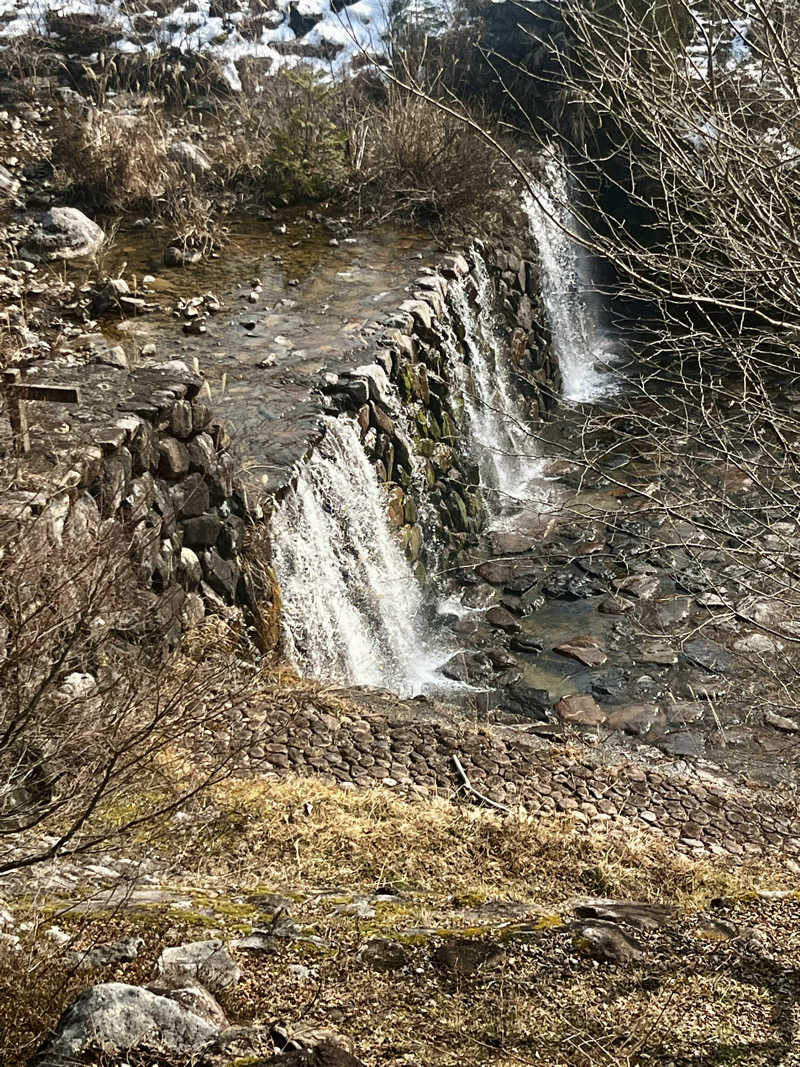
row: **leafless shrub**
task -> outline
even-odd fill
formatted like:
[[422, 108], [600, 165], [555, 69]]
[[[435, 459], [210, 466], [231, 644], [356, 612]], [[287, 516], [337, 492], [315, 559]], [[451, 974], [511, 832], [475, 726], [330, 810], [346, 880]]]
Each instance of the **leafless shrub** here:
[[47, 501], [40, 514], [31, 517], [26, 495], [11, 494], [3, 498], [0, 563], [2, 658], [0, 662], [0, 836], [5, 844], [0, 873], [94, 846], [100, 841], [154, 824], [210, 782], [227, 774], [232, 756], [220, 735], [220, 747], [201, 749], [215, 727], [222, 728], [227, 708], [238, 698], [229, 655], [204, 655], [202, 668], [190, 658], [171, 659], [162, 646], [163, 632], [171, 626], [172, 602], [143, 590], [132, 557], [132, 539], [120, 521], [103, 519], [88, 497], [69, 508], [65, 494]]
[[456, 225], [467, 231], [484, 222], [488, 213], [496, 214], [504, 205], [507, 174], [505, 163], [481, 137], [457, 118], [445, 113], [428, 100], [392, 86], [385, 99], [373, 105], [370, 111], [360, 176], [368, 192], [376, 194], [384, 214], [409, 218], [427, 224]]

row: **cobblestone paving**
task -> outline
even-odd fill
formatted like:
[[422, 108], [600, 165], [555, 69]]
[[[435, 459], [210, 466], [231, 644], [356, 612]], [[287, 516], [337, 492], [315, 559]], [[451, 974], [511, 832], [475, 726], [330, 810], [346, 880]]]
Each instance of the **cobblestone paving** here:
[[338, 717], [308, 708], [292, 716], [253, 707], [244, 713], [236, 731], [242, 740], [248, 731], [250, 770], [269, 775], [317, 775], [337, 781], [345, 788], [384, 786], [408, 796], [437, 794], [480, 801], [463, 788], [454, 757], [461, 763], [474, 789], [497, 803], [535, 813], [569, 813], [585, 825], [614, 821], [672, 838], [687, 852], [727, 856], [739, 861], [766, 854], [800, 871], [800, 832], [797, 796], [787, 788], [772, 788], [737, 777], [703, 761], [690, 762], [653, 754], [652, 748], [642, 755], [579, 739], [553, 744], [525, 726], [486, 726], [456, 723], [443, 709], [427, 702], [380, 699], [371, 694], [364, 714]]

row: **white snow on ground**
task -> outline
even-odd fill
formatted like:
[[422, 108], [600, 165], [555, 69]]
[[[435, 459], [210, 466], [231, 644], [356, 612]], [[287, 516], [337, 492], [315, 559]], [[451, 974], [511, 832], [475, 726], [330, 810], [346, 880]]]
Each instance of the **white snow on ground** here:
[[[164, 16], [150, 10], [135, 14], [139, 20], [143, 14], [149, 24], [153, 40], [144, 42], [122, 0], [39, 0], [0, 0], [0, 38], [0, 47], [30, 31], [45, 33], [48, 13], [97, 15], [104, 21], [120, 28], [122, 35], [113, 47], [122, 52], [155, 51], [168, 47], [211, 54], [221, 60], [232, 88], [241, 89], [236, 63], [247, 56], [272, 60], [271, 70], [308, 63], [329, 75], [339, 74], [360, 54], [381, 55], [386, 51], [390, 22], [387, 8], [389, 0], [359, 0], [335, 13], [329, 0], [294, 0], [299, 16], [320, 18], [310, 31], [297, 38], [289, 21], [292, 0], [277, 0], [275, 9], [262, 17], [263, 29], [256, 39], [244, 35], [239, 28], [250, 17], [247, 10], [235, 11], [224, 17], [210, 16], [208, 0], [180, 4]], [[338, 50], [332, 59], [280, 53], [274, 45], [295, 41], [301, 53], [305, 47], [338, 46]], [[437, 8], [441, 0], [435, 0], [430, 6]]]

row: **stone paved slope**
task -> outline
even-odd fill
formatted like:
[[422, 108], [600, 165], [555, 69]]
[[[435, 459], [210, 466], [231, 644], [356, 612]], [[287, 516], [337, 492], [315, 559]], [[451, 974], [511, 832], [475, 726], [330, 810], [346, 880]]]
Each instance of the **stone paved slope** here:
[[463, 712], [422, 700], [399, 702], [387, 695], [363, 694], [364, 714], [338, 717], [309, 708], [292, 715], [254, 706], [243, 712], [233, 734], [247, 745], [251, 770], [270, 775], [317, 775], [340, 782], [344, 788], [385, 786], [411, 796], [462, 794], [477, 803], [477, 798], [464, 789], [453, 756], [460, 761], [474, 789], [498, 803], [536, 813], [568, 812], [584, 825], [613, 821], [676, 839], [681, 848], [696, 854], [708, 853], [742, 861], [764, 853], [800, 872], [800, 838], [797, 796], [788, 789], [769, 788], [729, 775], [711, 763], [647, 756], [575, 738], [567, 743], [552, 743], [528, 726], [476, 726], [459, 720]]

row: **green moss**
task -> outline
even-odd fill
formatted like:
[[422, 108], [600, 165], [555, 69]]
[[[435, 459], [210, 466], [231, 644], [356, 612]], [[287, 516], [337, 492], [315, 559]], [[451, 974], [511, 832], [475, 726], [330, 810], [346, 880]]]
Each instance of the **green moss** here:
[[335, 956], [338, 952], [337, 946], [319, 945], [313, 942], [301, 939], [288, 941], [287, 948], [298, 961], [312, 963], [328, 957]]
[[452, 901], [454, 906], [458, 908], [463, 908], [476, 907], [482, 905], [487, 899], [486, 892], [472, 891], [457, 894], [453, 896]]

